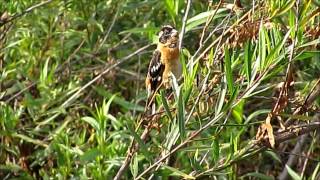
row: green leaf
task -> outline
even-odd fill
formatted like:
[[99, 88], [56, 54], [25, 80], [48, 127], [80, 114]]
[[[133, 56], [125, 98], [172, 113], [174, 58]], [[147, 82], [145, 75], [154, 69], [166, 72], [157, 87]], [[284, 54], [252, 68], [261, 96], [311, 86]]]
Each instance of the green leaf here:
[[[144, 107], [134, 103], [132, 103], [118, 96], [116, 96], [115, 98], [114, 96], [113, 102], [118, 105], [119, 105], [124, 108], [128, 110], [133, 110], [137, 111], [142, 112], [144, 111]], [[110, 98], [115, 95], [113, 94], [101, 87], [95, 86], [94, 89], [95, 90], [101, 95], [108, 98]]]
[[130, 169], [134, 178], [137, 177], [138, 173], [138, 166], [139, 168], [138, 159], [138, 155], [136, 154], [135, 153], [132, 159], [132, 163], [130, 163]]
[[48, 147], [49, 146], [42, 141], [37, 139], [35, 139], [25, 135], [16, 133], [13, 133], [11, 134], [13, 138], [14, 137], [19, 138], [27, 142], [37, 145], [44, 147]]
[[178, 111], [177, 117], [179, 128], [179, 130], [181, 137], [184, 137], [185, 133], [185, 105], [182, 91], [177, 82], [177, 80], [173, 75], [172, 78], [173, 89], [176, 99], [178, 99], [178, 103], [176, 104]]
[[273, 60], [277, 59], [275, 57], [279, 55], [281, 49], [284, 48], [284, 45], [288, 38], [292, 29], [290, 29], [286, 34], [282, 40], [282, 41], [279, 42], [276, 46], [277, 47], [274, 47], [268, 56], [266, 60], [266, 65], [267, 67], [273, 63]]
[[13, 172], [17, 172], [23, 170], [22, 167], [21, 167], [17, 164], [12, 163], [8, 162], [4, 165], [0, 164], [0, 170]]
[[311, 177], [311, 180], [316, 180], [317, 175], [319, 175], [320, 171], [320, 163], [318, 163], [316, 167], [316, 169], [315, 167]]
[[245, 123], [248, 123], [252, 120], [258, 116], [262, 114], [267, 114], [271, 111], [268, 109], [260, 109], [253, 112], [253, 113], [249, 115]]
[[292, 178], [295, 180], [302, 180], [302, 177], [294, 171], [287, 165], [286, 166], [287, 171], [288, 169], [288, 173], [291, 177]]
[[161, 165], [164, 166], [162, 167], [171, 171], [173, 176], [180, 176], [184, 178], [185, 179], [194, 179], [196, 178], [183, 172], [177, 169], [166, 165]]
[[[295, 29], [295, 13], [293, 9], [292, 8], [289, 12], [289, 25], [291, 29]], [[295, 31], [291, 31], [291, 38], [294, 39], [296, 31], [295, 33]]]
[[[305, 11], [307, 12], [303, 12], [304, 10], [300, 13], [299, 23], [299, 27], [300, 29], [304, 29], [306, 24], [315, 20], [313, 19], [318, 16], [319, 16], [319, 11], [319, 7], [318, 8], [318, 9], [316, 9], [312, 12], [311, 13], [309, 12], [310, 10]], [[307, 5], [303, 8], [307, 9], [308, 7], [307, 3], [304, 3], [304, 5]], [[311, 1], [311, 0], [307, 0], [309, 4]], [[320, 5], [319, 3], [318, 7], [319, 5], [320, 7]], [[304, 13], [309, 13], [307, 14]], [[303, 20], [300, 20], [301, 19]]]
[[218, 162], [220, 154], [219, 142], [218, 141], [215, 137], [211, 145], [212, 151], [212, 155], [214, 162]]
[[278, 9], [275, 11], [274, 12], [272, 15], [272, 18], [273, 16], [278, 17], [282, 15], [288, 11], [288, 10], [292, 8], [296, 1], [297, 0], [292, 0], [290, 1], [280, 9]]
[[[208, 17], [214, 14], [215, 10], [209, 10], [211, 11], [203, 12], [202, 12], [187, 20], [186, 27], [186, 32], [190, 31], [193, 28], [197, 26], [206, 22]], [[214, 15], [213, 20], [219, 18], [224, 17], [228, 15], [228, 9], [224, 8], [220, 8], [217, 12], [215, 16]]]
[[162, 103], [165, 109], [166, 113], [172, 123], [173, 120], [173, 117], [171, 113], [170, 108], [169, 108], [167, 100], [163, 91], [160, 91], [160, 92]]
[[43, 68], [40, 75], [40, 81], [44, 86], [46, 83], [48, 72], [48, 65], [50, 58], [47, 58], [46, 60]]
[[176, 24], [175, 21], [176, 16], [175, 11], [176, 7], [175, 9], [175, 5], [174, 0], [165, 0], [165, 6], [167, 11], [171, 17], [174, 23], [175, 24]]
[[27, 39], [22, 39], [17, 41], [16, 41], [9, 44], [3, 48], [0, 49], [0, 52], [3, 52], [7, 49], [9, 49], [15, 46], [20, 44], [21, 43], [25, 40]]
[[183, 95], [180, 91], [178, 102], [178, 118], [179, 130], [181, 137], [184, 137], [185, 135], [185, 113], [184, 100]]
[[230, 95], [232, 93], [234, 89], [233, 78], [232, 70], [231, 65], [232, 64], [230, 54], [229, 49], [226, 44], [224, 51], [225, 55], [224, 53], [225, 58], [224, 56], [225, 68], [225, 73], [228, 87]]
[[229, 143], [228, 152], [227, 161], [229, 161], [234, 155], [234, 151], [235, 147], [234, 144], [235, 140], [234, 142], [234, 136], [232, 132], [230, 134]]
[[298, 54], [298, 55], [294, 57], [294, 60], [300, 60], [309, 59], [315, 57], [320, 54], [320, 51], [304, 51]]
[[[309, 8], [311, 4], [312, 0], [305, 0], [304, 2], [303, 0], [303, 4], [302, 2], [303, 6], [301, 12], [299, 14], [299, 20], [303, 19], [307, 17], [308, 17], [307, 14], [308, 11], [309, 13]], [[305, 23], [301, 23], [300, 25], [304, 24]], [[309, 19], [311, 19], [310, 17]]]
[[245, 102], [243, 98], [233, 109], [232, 112], [232, 114], [238, 124], [242, 124], [243, 120], [243, 109]]
[[279, 163], [283, 163], [282, 162], [279, 156], [277, 156], [279, 155], [272, 151], [265, 151], [264, 153], [268, 155], [268, 156], [272, 156], [270, 157], [275, 160]]
[[103, 110], [103, 114], [106, 118], [107, 117], [109, 110], [111, 104], [114, 99], [115, 97], [116, 99], [116, 94], [115, 94], [111, 96], [106, 105], [104, 100], [103, 103], [103, 107], [102, 105]]
[[91, 117], [85, 116], [87, 117], [83, 117], [80, 119], [86, 122], [92, 126], [96, 131], [99, 131], [100, 130], [100, 126], [98, 122], [96, 121], [97, 120]]
[[80, 156], [80, 160], [82, 163], [86, 163], [92, 161], [94, 161], [98, 155], [99, 156], [103, 154], [99, 151], [100, 150], [96, 148], [92, 148], [92, 149], [85, 151], [83, 155]]
[[259, 37], [259, 60], [258, 62], [259, 66], [258, 66], [260, 71], [263, 71], [264, 70], [264, 66], [266, 61], [266, 56], [267, 52], [266, 47], [267, 47], [266, 40], [266, 31], [263, 25], [263, 24], [262, 22], [260, 26]]
[[299, 46], [297, 47], [300, 48], [311, 46], [320, 44], [320, 39], [318, 39], [320, 38], [316, 39], [312, 41], [310, 41], [306, 43]]
[[250, 82], [251, 80], [252, 63], [251, 58], [252, 58], [252, 54], [250, 46], [251, 45], [250, 41], [247, 41], [245, 45], [244, 58], [245, 69], [245, 73], [247, 78], [247, 81]]
[[225, 97], [227, 92], [226, 80], [226, 76], [223, 76], [222, 80], [220, 84], [221, 84], [221, 86], [219, 94], [215, 108], [215, 116], [218, 116], [220, 113], [223, 107], [225, 101]]
[[131, 126], [127, 126], [130, 133], [133, 137], [136, 142], [138, 142], [139, 146], [143, 152], [144, 154], [144, 156], [148, 157], [150, 156], [148, 152], [149, 152], [146, 145], [142, 140], [140, 137], [134, 130]]
[[179, 128], [176, 122], [177, 121], [172, 121], [174, 122], [170, 124], [170, 129], [167, 134], [166, 137], [164, 145], [165, 150], [171, 150], [173, 146], [174, 146], [178, 139], [180, 134], [179, 132]]

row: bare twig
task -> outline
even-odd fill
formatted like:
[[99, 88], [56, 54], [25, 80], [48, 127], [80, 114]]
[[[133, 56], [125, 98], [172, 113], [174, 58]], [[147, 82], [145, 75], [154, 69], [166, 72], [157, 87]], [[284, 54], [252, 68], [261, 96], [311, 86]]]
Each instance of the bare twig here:
[[[320, 128], [320, 114], [316, 114], [313, 119], [312, 123], [308, 124], [308, 126], [295, 129], [293, 131], [289, 132], [287, 132], [280, 137], [285, 140], [288, 139], [292, 139], [292, 137], [296, 137], [302, 134], [304, 134], [303, 135], [299, 137], [298, 141], [294, 148], [290, 153], [291, 154], [289, 157], [288, 161], [286, 162], [286, 166], [292, 167], [296, 162], [298, 157], [293, 154], [301, 154], [301, 152], [305, 144], [308, 137], [308, 133]], [[278, 178], [280, 180], [284, 180], [289, 178], [287, 168], [284, 168]]]
[[31, 88], [31, 87], [35, 86], [37, 82], [34, 82], [32, 83], [18, 92], [12, 96], [7, 100], [6, 99], [6, 103], [8, 103], [12, 100], [19, 96], [20, 95], [24, 92]]
[[[204, 46], [203, 45], [203, 41], [205, 33], [208, 28], [209, 25], [213, 19], [213, 18], [216, 14], [221, 6], [224, 0], [220, 0], [219, 4], [218, 5], [215, 9], [214, 13], [210, 16], [208, 17], [205, 25], [202, 32], [199, 44], [200, 47]], [[208, 2], [210, 3], [209, 6], [212, 6], [212, 3], [213, 1]]]
[[196, 63], [202, 58], [204, 57], [209, 50], [218, 43], [219, 43], [220, 40], [236, 26], [242, 21], [249, 16], [252, 12], [252, 10], [250, 10], [247, 12], [231, 26], [227, 29], [226, 28], [225, 32], [216, 39], [209, 45], [208, 46], [196, 59], [193, 63], [193, 61], [188, 62], [188, 65], [189, 67], [191, 62], [191, 66]]
[[319, 78], [316, 83], [312, 88], [310, 92], [305, 100], [304, 105], [305, 107], [309, 107], [316, 99], [317, 98], [320, 96], [320, 78]]
[[[139, 143], [132, 140], [130, 148], [128, 150], [126, 157], [118, 171], [115, 177], [114, 176], [114, 180], [120, 180], [123, 174], [127, 169], [134, 154], [135, 153], [138, 151], [139, 147]], [[142, 142], [145, 141], [151, 131], [153, 123], [151, 120], [146, 127], [144, 131], [140, 137], [140, 138]], [[137, 125], [140, 126], [140, 125], [141, 124]]]
[[54, 1], [52, 0], [46, 0], [48, 1], [44, 1], [40, 3], [34, 5], [28, 8], [19, 14], [16, 14], [9, 18], [5, 21], [0, 24], [0, 28], [1, 27], [6, 24], [26, 14], [31, 12], [37, 8], [41, 7]]
[[[282, 85], [281, 90], [278, 96], [276, 103], [268, 115], [264, 123], [260, 126], [256, 136], [257, 138], [258, 139], [263, 136], [264, 133], [267, 133], [269, 138], [269, 142], [272, 148], [273, 147], [274, 147], [276, 142], [275, 142], [273, 126], [272, 125], [272, 119], [278, 115], [283, 109], [287, 107], [288, 103], [288, 93], [290, 89], [291, 83], [293, 82], [292, 75], [292, 62], [294, 51], [296, 44], [296, 34], [292, 42], [290, 51], [288, 59], [288, 64], [286, 72], [286, 76], [285, 80]], [[298, 20], [296, 17], [296, 22], [295, 29], [293, 30], [297, 31], [298, 25], [297, 26]], [[284, 127], [283, 122], [279, 121], [281, 127]]]
[[[320, 114], [316, 114], [314, 117], [312, 122], [311, 123], [298, 126], [293, 127], [286, 131], [275, 133], [276, 139], [278, 140], [277, 144], [294, 138], [313, 131], [320, 128]], [[294, 154], [300, 152], [290, 152]], [[304, 143], [302, 140], [301, 143]]]
[[90, 86], [99, 79], [105, 74], [109, 72], [109, 71], [123, 63], [127, 60], [131, 58], [137, 54], [138, 54], [151, 46], [151, 44], [149, 44], [139, 49], [127, 56], [119, 60], [115, 63], [106, 69], [98, 75], [93, 79], [87, 83], [83, 86], [75, 93], [61, 105], [61, 107], [65, 107], [69, 105], [71, 102], [75, 100], [80, 93], [88, 87]]
[[98, 52], [108, 38], [111, 31], [114, 25], [119, 13], [120, 9], [120, 7], [118, 7], [115, 15], [114, 16], [112, 21], [106, 33], [105, 34], [104, 38], [103, 39], [99, 45], [95, 52]]
[[[296, 115], [303, 114], [316, 99], [320, 94], [320, 78], [319, 78], [306, 97], [303, 104], [294, 111], [293, 115]], [[291, 125], [294, 122], [292, 118], [289, 118], [285, 123], [285, 127], [287, 127]]]
[[191, 1], [193, 0], [188, 0], [187, 3], [186, 9], [185, 10], [185, 14], [183, 20], [182, 29], [180, 35], [179, 46], [180, 52], [181, 50], [182, 44], [185, 31], [186, 23], [188, 17], [189, 9], [190, 11]]

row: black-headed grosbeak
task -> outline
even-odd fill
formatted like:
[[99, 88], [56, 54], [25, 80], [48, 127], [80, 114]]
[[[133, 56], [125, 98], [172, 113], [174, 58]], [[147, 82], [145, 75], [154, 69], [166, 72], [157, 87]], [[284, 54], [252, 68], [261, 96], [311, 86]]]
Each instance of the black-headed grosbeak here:
[[168, 90], [171, 86], [171, 75], [174, 75], [177, 79], [181, 77], [182, 72], [182, 68], [181, 64], [179, 60], [179, 33], [176, 29], [169, 25], [164, 25], [158, 35], [159, 41], [157, 45], [157, 49], [153, 53], [153, 55], [149, 65], [148, 72], [145, 83], [146, 83], [146, 88], [148, 92], [149, 99], [151, 94], [152, 95], [163, 85]]

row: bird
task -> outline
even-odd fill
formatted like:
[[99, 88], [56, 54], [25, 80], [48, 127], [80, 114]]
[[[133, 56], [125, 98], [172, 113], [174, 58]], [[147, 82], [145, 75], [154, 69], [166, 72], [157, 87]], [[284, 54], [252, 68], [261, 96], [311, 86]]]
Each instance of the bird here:
[[179, 33], [173, 26], [169, 25], [163, 25], [158, 35], [158, 40], [157, 47], [154, 51], [151, 58], [145, 82], [148, 95], [147, 107], [152, 103], [154, 96], [161, 87], [163, 87], [170, 90], [172, 82], [172, 75], [177, 79], [181, 77], [182, 71], [182, 66], [179, 60]]

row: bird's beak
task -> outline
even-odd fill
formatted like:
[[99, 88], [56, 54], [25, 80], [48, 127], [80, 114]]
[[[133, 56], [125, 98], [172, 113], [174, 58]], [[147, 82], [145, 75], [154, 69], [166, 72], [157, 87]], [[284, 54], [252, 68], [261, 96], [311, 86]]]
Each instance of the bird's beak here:
[[171, 37], [173, 37], [177, 38], [179, 35], [179, 33], [177, 32], [173, 32], [171, 35]]
[[171, 34], [171, 37], [173, 37], [177, 38], [179, 35], [178, 31], [174, 30]]

